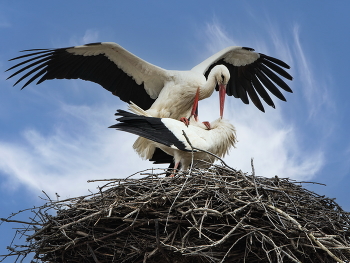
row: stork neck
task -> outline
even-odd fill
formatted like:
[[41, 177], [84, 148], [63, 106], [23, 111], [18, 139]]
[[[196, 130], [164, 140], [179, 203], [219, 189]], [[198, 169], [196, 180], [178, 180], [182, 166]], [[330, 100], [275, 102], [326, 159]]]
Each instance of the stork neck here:
[[211, 71], [206, 82], [202, 87], [200, 90], [200, 100], [206, 98], [210, 97], [212, 94], [215, 88], [216, 84], [216, 80], [214, 74], [213, 75]]

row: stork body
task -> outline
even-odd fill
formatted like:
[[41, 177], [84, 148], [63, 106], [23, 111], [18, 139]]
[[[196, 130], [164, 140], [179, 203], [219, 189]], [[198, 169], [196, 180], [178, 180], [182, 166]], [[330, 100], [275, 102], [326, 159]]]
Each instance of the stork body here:
[[185, 72], [179, 71], [169, 71], [169, 76], [171, 73], [171, 79], [173, 80], [167, 82], [150, 108], [145, 110], [153, 117], [179, 119], [182, 117], [190, 117], [190, 113], [194, 102], [195, 93], [199, 87], [199, 100], [209, 97], [213, 93], [214, 89], [210, 89], [206, 83], [206, 79], [203, 75], [199, 75], [193, 72], [189, 71]]
[[[221, 158], [225, 156], [231, 148], [235, 145], [236, 141], [235, 130], [234, 126], [224, 119], [220, 118], [211, 123], [211, 128], [209, 131], [205, 125], [192, 119], [187, 127], [183, 122], [169, 118], [158, 118], [143, 116], [120, 110], [114, 115], [120, 117], [116, 120], [120, 122], [109, 128], [114, 128], [134, 134], [146, 138], [154, 143], [157, 148], [159, 148], [169, 155], [173, 156], [175, 164], [175, 170], [181, 164], [181, 170], [187, 170], [192, 162], [192, 148], [186, 139], [183, 133], [185, 133], [193, 147], [210, 152]], [[200, 168], [207, 168], [217, 159], [206, 152], [202, 152], [197, 150], [193, 150], [193, 158], [195, 167]]]
[[215, 54], [188, 71], [166, 70], [147, 62], [136, 56], [119, 45], [111, 42], [101, 42], [66, 48], [50, 49], [39, 49], [25, 50], [26, 54], [10, 60], [24, 59], [22, 61], [7, 70], [18, 69], [9, 78], [24, 73], [14, 85], [29, 77], [22, 87], [22, 89], [37, 79], [37, 84], [49, 79], [81, 79], [96, 82], [125, 102], [133, 102], [145, 110], [151, 110], [154, 117], [169, 117], [177, 119], [184, 116], [188, 117], [197, 88], [200, 88], [200, 100], [209, 97], [215, 89], [220, 90], [225, 94], [239, 98], [245, 103], [249, 103], [248, 96], [260, 110], [265, 111], [259, 96], [270, 106], [275, 106], [266, 89], [280, 99], [286, 100], [277, 86], [289, 92], [293, 92], [281, 77], [291, 80], [293, 78], [282, 68], [290, 68], [287, 64], [278, 59], [254, 52], [252, 48], [240, 47], [229, 47]]
[[[26, 54], [10, 60], [24, 60], [7, 70], [18, 69], [8, 78], [23, 74], [15, 83], [15, 85], [27, 78], [30, 78], [23, 84], [22, 89], [37, 79], [37, 84], [50, 79], [81, 79], [97, 83], [127, 103], [133, 102], [154, 117], [179, 119], [183, 117], [190, 117], [195, 95], [199, 87], [199, 101], [212, 95], [214, 90], [219, 90], [220, 106], [220, 116], [223, 116], [225, 94], [241, 99], [245, 104], [249, 103], [249, 98], [259, 110], [264, 111], [260, 97], [271, 107], [275, 106], [268, 92], [282, 100], [286, 100], [278, 87], [288, 92], [293, 92], [281, 78], [293, 79], [284, 69], [290, 68], [287, 64], [280, 60], [255, 52], [252, 48], [240, 47], [228, 47], [213, 55], [188, 71], [166, 70], [152, 64], [136, 56], [119, 45], [111, 42], [101, 42], [72, 47], [53, 49], [39, 49], [25, 50]], [[155, 148], [149, 141], [143, 138], [139, 138], [134, 145], [143, 158], [148, 159], [153, 155]]]

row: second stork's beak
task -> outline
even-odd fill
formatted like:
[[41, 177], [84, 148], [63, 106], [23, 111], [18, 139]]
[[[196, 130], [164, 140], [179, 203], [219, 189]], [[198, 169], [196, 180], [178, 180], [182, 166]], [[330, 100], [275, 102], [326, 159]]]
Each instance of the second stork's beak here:
[[224, 84], [219, 84], [219, 92], [220, 108], [220, 115], [221, 119], [223, 117], [224, 107], [225, 100], [226, 94], [226, 85]]

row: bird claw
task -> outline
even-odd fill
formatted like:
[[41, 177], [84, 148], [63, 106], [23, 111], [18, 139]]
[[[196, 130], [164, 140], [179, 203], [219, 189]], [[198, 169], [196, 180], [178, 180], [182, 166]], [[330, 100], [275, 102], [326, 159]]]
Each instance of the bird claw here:
[[189, 120], [187, 118], [183, 117], [181, 117], [180, 120], [182, 122], [188, 127], [189, 124]]
[[209, 122], [207, 121], [203, 121], [205, 122], [202, 122], [207, 128], [209, 131], [211, 128], [211, 126]]

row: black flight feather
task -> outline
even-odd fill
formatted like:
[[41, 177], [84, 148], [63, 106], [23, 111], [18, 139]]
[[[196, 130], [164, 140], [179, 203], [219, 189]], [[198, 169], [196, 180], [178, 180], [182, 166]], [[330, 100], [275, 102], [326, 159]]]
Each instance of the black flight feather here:
[[[33, 74], [31, 78], [23, 84], [22, 89], [41, 76], [37, 83], [38, 84], [46, 80], [55, 79], [80, 79], [94, 82], [101, 85], [102, 87], [111, 92], [122, 100], [128, 103], [132, 101], [144, 110], [150, 108], [154, 101], [147, 93], [144, 88], [144, 84], [137, 84], [132, 77], [123, 72], [120, 68], [106, 56], [102, 54], [91, 56], [77, 55], [66, 51], [74, 46], [69, 48], [47, 49], [32, 49], [22, 51], [31, 53], [16, 57], [10, 60], [27, 59], [9, 68], [8, 70], [19, 69], [7, 78], [11, 78], [29, 69], [29, 72], [20, 77], [15, 83], [14, 86]], [[100, 43], [85, 44], [87, 45], [100, 45]]]
[[117, 119], [118, 123], [109, 127], [124, 131], [146, 138], [153, 141], [170, 147], [173, 145], [178, 149], [184, 151], [192, 151], [187, 149], [186, 150], [186, 145], [175, 136], [162, 121], [162, 119], [160, 118], [141, 116], [128, 112], [121, 110], [117, 110], [116, 116], [122, 116]]

